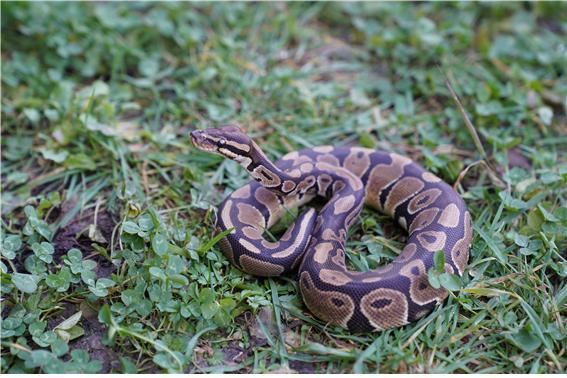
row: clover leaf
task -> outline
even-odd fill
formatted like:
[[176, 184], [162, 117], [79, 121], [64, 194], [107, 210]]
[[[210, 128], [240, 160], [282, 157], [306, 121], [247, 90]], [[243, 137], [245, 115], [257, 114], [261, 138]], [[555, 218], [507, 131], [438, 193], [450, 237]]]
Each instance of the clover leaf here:
[[47, 263], [51, 263], [53, 262], [53, 258], [54, 248], [52, 244], [47, 242], [45, 242], [37, 243], [37, 242], [32, 244], [32, 249], [37, 257], [41, 260]]
[[72, 275], [70, 269], [67, 267], [63, 267], [59, 272], [55, 274], [51, 274], [46, 278], [46, 282], [49, 287], [55, 288], [59, 292], [64, 292], [68, 290], [72, 281]]
[[3, 242], [2, 249], [2, 255], [11, 260], [15, 258], [15, 253], [21, 248], [22, 244], [21, 238], [17, 235], [7, 235]]
[[108, 288], [115, 286], [115, 282], [109, 279], [105, 278], [100, 278], [102, 279], [97, 280], [95, 285], [93, 285], [89, 286], [89, 290], [95, 295], [98, 297], [104, 297], [109, 294], [108, 293]]

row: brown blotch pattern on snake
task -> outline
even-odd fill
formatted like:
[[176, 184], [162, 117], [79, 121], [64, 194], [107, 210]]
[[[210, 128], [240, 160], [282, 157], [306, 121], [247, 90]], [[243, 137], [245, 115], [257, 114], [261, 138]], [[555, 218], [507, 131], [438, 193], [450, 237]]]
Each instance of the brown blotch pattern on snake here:
[[370, 166], [370, 159], [368, 151], [362, 148], [353, 147], [350, 154], [346, 157], [343, 166], [348, 170], [355, 174], [357, 176], [361, 178]]
[[430, 252], [434, 252], [443, 249], [445, 245], [447, 236], [445, 232], [439, 231], [424, 231], [417, 235], [417, 238], [421, 245]]
[[384, 206], [384, 211], [389, 215], [393, 215], [396, 209], [399, 205], [407, 200], [415, 194], [419, 192], [424, 186], [423, 181], [414, 177], [404, 177], [395, 183], [393, 187], [388, 194]]
[[450, 202], [445, 208], [442, 212], [438, 222], [441, 225], [450, 228], [454, 228], [458, 226], [460, 218], [460, 211], [456, 204]]
[[247, 240], [242, 238], [239, 238], [238, 241], [241, 246], [245, 249], [252, 253], [259, 254], [261, 254], [261, 250], [258, 248], [253, 244]]
[[423, 260], [415, 259], [410, 261], [400, 269], [400, 274], [410, 279], [410, 297], [413, 302], [419, 305], [424, 305], [436, 300], [439, 302], [445, 299], [448, 294], [444, 289], [435, 289], [429, 284], [428, 277]]
[[352, 281], [350, 277], [341, 271], [328, 269], [321, 269], [319, 272], [319, 279], [324, 282], [331, 285], [338, 286], [342, 286]]
[[328, 242], [318, 243], [314, 248], [315, 248], [315, 252], [313, 256], [313, 258], [317, 263], [322, 264], [326, 263], [329, 256], [330, 251], [333, 249], [333, 244]]
[[408, 306], [407, 299], [404, 293], [396, 290], [384, 288], [380, 288], [374, 290], [362, 297], [360, 304], [361, 311], [368, 320], [372, 326], [379, 330], [402, 326], [408, 323]]
[[408, 212], [411, 214], [417, 213], [416, 212], [429, 206], [442, 194], [441, 190], [436, 188], [432, 188], [423, 191], [410, 200], [408, 207]]
[[348, 295], [337, 291], [319, 290], [314, 284], [308, 272], [302, 272], [300, 278], [300, 288], [302, 296], [308, 308], [319, 318], [330, 323], [341, 325], [346, 328], [348, 322], [354, 313], [355, 305], [353, 299]]
[[240, 264], [245, 272], [254, 275], [266, 277], [277, 276], [281, 275], [284, 271], [284, 267], [280, 265], [267, 262], [254, 258], [250, 257], [246, 255], [241, 255], [239, 259]]
[[404, 248], [400, 254], [395, 260], [396, 262], [401, 263], [409, 260], [414, 257], [415, 254], [417, 250], [417, 245], [414, 243], [408, 243]]
[[429, 172], [424, 172], [422, 175], [423, 180], [427, 182], [434, 183], [440, 182], [442, 181], [440, 178], [433, 174]]
[[409, 234], [412, 234], [413, 232], [418, 231], [426, 227], [432, 223], [439, 212], [439, 208], [430, 208], [421, 211], [414, 219], [411, 224], [409, 228]]
[[472, 229], [471, 218], [469, 213], [467, 210], [464, 217], [464, 237], [457, 241], [453, 247], [451, 251], [451, 258], [458, 270], [458, 274], [462, 275], [469, 256], [469, 247], [472, 240]]
[[334, 214], [337, 215], [344, 213], [348, 211], [354, 206], [355, 200], [355, 196], [351, 194], [345, 197], [342, 197], [335, 201], [334, 206]]
[[234, 191], [231, 196], [234, 198], [239, 199], [247, 199], [250, 197], [251, 193], [251, 186], [248, 184]]
[[238, 219], [241, 223], [249, 225], [255, 227], [265, 228], [265, 220], [263, 216], [259, 210], [255, 207], [246, 203], [237, 203], [237, 208], [238, 210], [237, 215]]
[[392, 160], [390, 164], [378, 164], [371, 170], [366, 187], [366, 193], [367, 203], [371, 206], [380, 210], [383, 210], [380, 201], [379, 201], [382, 190], [398, 180], [403, 175], [405, 166], [411, 163], [411, 160], [397, 154], [390, 154]]

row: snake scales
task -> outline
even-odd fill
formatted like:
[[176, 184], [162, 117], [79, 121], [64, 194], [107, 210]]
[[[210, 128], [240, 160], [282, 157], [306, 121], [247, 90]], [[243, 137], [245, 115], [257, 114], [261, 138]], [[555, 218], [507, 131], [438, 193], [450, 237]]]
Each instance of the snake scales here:
[[[324, 146], [288, 153], [274, 165], [256, 144], [237, 126], [229, 125], [222, 128], [192, 131], [192, 142], [200, 149], [232, 159], [242, 165], [255, 180], [230, 194], [220, 206], [217, 226], [218, 232], [234, 228], [220, 243], [222, 251], [232, 263], [245, 272], [259, 276], [279, 276], [299, 267], [299, 285], [303, 300], [312, 313], [328, 323], [340, 325], [354, 331], [364, 331], [402, 326], [425, 315], [448, 296], [443, 288], [436, 289], [428, 283], [428, 269], [434, 265], [434, 251], [443, 250], [445, 257], [445, 272], [461, 275], [467, 263], [472, 234], [471, 217], [462, 199], [451, 187], [407, 158], [397, 154], [356, 147], [340, 147]], [[345, 240], [349, 229], [365, 203], [370, 206], [391, 216], [408, 232], [408, 242], [399, 256], [388, 265], [366, 272], [349, 271], [345, 262]], [[286, 208], [305, 204], [318, 195], [329, 199], [318, 214], [311, 208], [299, 216], [278, 242], [269, 242], [262, 234], [281, 218]]]

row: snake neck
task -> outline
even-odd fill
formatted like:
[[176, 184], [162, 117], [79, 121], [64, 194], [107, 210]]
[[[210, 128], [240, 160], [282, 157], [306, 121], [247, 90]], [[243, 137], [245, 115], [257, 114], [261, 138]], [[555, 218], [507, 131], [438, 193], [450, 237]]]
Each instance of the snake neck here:
[[363, 184], [357, 176], [347, 170], [321, 162], [303, 162], [285, 171], [277, 167], [264, 153], [256, 143], [252, 142], [248, 154], [233, 159], [242, 165], [254, 179], [267, 189], [279, 196], [291, 198], [296, 198], [301, 201], [305, 198], [313, 198], [316, 194], [328, 199], [340, 191], [344, 194], [363, 190]]
[[283, 184], [287, 182], [294, 182], [294, 187], [296, 178], [292, 177], [287, 173], [280, 169], [269, 159], [258, 145], [254, 142], [252, 142], [248, 156], [237, 156], [233, 159], [236, 161], [247, 170], [251, 177], [261, 184], [265, 188], [281, 196], [288, 195], [291, 190], [284, 190], [289, 188], [289, 184], [285, 185]]

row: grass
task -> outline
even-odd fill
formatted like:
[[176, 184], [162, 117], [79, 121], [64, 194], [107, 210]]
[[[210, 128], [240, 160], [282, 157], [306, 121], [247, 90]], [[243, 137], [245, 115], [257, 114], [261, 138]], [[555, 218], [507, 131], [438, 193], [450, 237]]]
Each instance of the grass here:
[[[565, 3], [451, 3], [437, 4], [363, 3], [213, 4], [193, 3], [2, 3], [2, 149], [1, 372], [8, 372], [357, 372], [522, 372], [563, 373], [567, 365], [567, 141], [566, 112]], [[440, 282], [453, 290], [447, 301], [424, 319], [401, 328], [368, 334], [355, 334], [320, 323], [303, 306], [294, 276], [264, 280], [246, 275], [230, 265], [214, 242], [215, 208], [227, 194], [250, 180], [235, 163], [199, 152], [191, 145], [187, 132], [228, 122], [240, 122], [273, 159], [298, 148], [328, 144], [368, 146], [406, 154], [456, 187], [472, 211], [475, 232], [468, 269], [461, 281]], [[355, 269], [367, 270], [391, 261], [403, 246], [405, 235], [384, 216], [365, 209], [348, 240], [348, 261]]]

